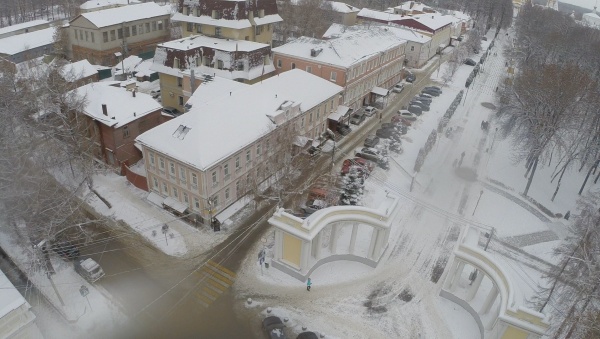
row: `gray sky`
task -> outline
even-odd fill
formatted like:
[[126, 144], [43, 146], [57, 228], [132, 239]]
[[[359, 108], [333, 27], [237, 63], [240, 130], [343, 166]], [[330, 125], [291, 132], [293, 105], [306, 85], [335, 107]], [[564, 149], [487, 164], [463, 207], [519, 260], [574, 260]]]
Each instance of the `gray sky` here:
[[561, 2], [570, 4], [593, 10], [593, 7], [597, 5], [596, 4], [597, 2], [600, 3], [600, 0], [558, 0], [560, 4]]

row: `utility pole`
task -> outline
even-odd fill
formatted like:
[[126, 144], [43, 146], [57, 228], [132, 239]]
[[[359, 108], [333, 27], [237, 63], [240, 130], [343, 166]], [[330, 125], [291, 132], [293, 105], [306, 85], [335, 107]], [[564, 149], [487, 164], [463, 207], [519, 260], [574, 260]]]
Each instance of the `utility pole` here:
[[493, 228], [492, 227], [491, 233], [490, 233], [484, 249], [484, 251], [487, 251], [488, 246], [494, 234], [495, 229]]
[[472, 215], [473, 217], [477, 208], [483, 193], [485, 192], [482, 189], [480, 192], [480, 195], [478, 199], [475, 207], [473, 211]]

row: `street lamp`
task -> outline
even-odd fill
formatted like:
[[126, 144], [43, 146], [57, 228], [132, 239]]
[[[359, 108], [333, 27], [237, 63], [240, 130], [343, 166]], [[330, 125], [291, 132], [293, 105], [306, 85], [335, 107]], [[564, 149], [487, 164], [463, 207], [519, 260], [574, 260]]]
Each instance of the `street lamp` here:
[[79, 290], [81, 295], [86, 298], [91, 310], [92, 310], [91, 304], [88, 297], [89, 293], [89, 289], [84, 285], [82, 285]]
[[167, 235], [168, 229], [169, 231], [169, 226], [167, 224], [163, 224], [162, 228], [162, 232], [165, 236], [165, 240], [167, 245], [168, 245]]

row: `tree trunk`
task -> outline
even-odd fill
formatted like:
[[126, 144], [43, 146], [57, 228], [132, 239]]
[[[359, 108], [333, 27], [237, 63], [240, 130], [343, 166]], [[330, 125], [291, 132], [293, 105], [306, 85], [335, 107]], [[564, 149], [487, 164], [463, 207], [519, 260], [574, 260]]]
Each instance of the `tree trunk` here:
[[598, 166], [598, 164], [600, 160], [597, 160], [594, 165], [590, 167], [583, 183], [578, 193], [578, 195], [581, 195], [582, 191], [583, 191], [586, 184], [593, 170], [594, 172]]
[[538, 161], [538, 157], [536, 157], [533, 162], [533, 164], [531, 168], [531, 172], [529, 178], [524, 192], [524, 196], [527, 196], [531, 184], [537, 167]]
[[594, 184], [596, 184], [600, 176], [600, 171], [599, 171], [594, 181]]
[[555, 191], [551, 199], [552, 203], [553, 202], [559, 190], [561, 184], [562, 178], [566, 170], [567, 166], [568, 165], [565, 165], [562, 170], [558, 181], [557, 184]]

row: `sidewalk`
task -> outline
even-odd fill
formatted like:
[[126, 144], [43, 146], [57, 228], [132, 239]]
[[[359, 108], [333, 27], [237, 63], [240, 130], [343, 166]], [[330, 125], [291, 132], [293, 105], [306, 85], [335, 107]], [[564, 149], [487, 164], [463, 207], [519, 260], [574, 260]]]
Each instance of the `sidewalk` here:
[[[113, 329], [127, 322], [127, 318], [116, 303], [112, 301], [109, 294], [101, 286], [90, 284], [78, 274], [74, 270], [72, 262], [66, 262], [53, 255], [49, 256], [56, 273], [51, 276], [52, 281], [45, 275], [45, 270], [37, 265], [41, 262], [32, 248], [24, 245], [24, 240], [20, 239], [12, 227], [3, 220], [0, 226], [0, 245], [9, 258], [28, 279], [43, 298], [47, 300], [62, 317], [70, 324], [68, 331], [75, 336], [83, 336], [93, 330]], [[90, 291], [86, 298], [82, 296], [79, 291], [83, 285]], [[52, 331], [45, 331], [41, 328], [46, 338], [53, 338]], [[51, 326], [60, 326], [58, 323]]]

